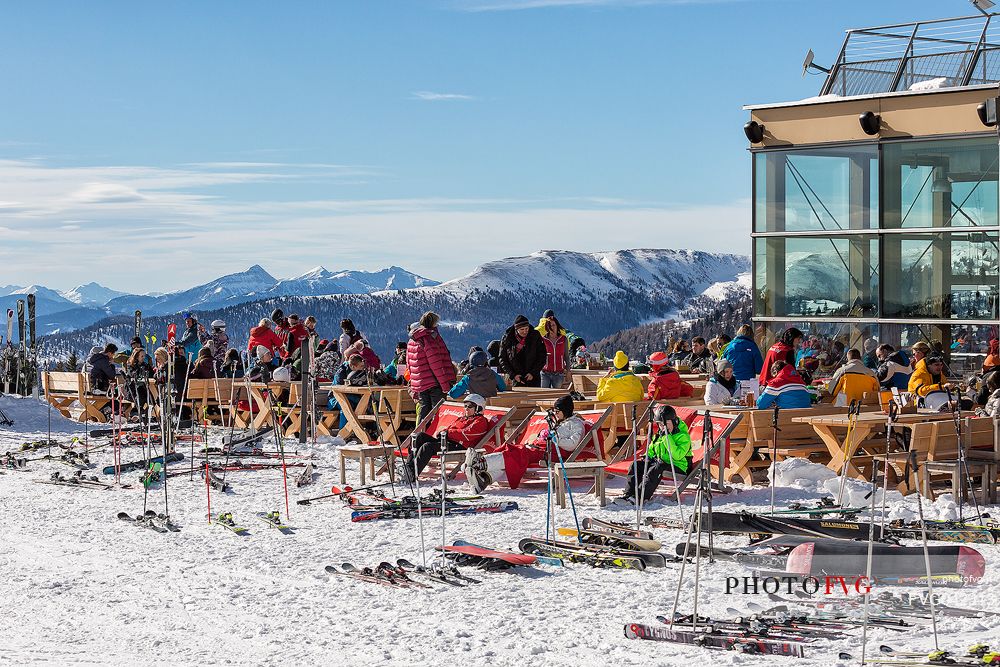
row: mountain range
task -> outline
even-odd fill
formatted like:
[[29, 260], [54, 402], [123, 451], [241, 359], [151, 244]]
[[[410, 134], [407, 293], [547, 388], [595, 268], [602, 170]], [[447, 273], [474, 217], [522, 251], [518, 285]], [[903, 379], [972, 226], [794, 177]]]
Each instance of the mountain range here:
[[[288, 284], [246, 294], [230, 293], [215, 301], [230, 305], [193, 308], [201, 321], [225, 320], [232, 347], [244, 349], [249, 328], [280, 306], [285, 312], [318, 317], [320, 337], [338, 336], [340, 319], [351, 318], [382, 357], [390, 354], [397, 341], [405, 340], [408, 326], [429, 309], [441, 315], [443, 332], [455, 359], [463, 358], [470, 345], [486, 345], [490, 340], [499, 339], [519, 313], [536, 321], [544, 310], [553, 307], [563, 325], [586, 340], [596, 340], [615, 332], [676, 313], [693, 299], [716, 301], [730, 293], [725, 285], [737, 282], [750, 268], [748, 257], [688, 250], [638, 249], [591, 253], [543, 250], [526, 256], [507, 258], [483, 264], [465, 276], [435, 285], [410, 274], [411, 280], [425, 283], [397, 289], [403, 277], [400, 271], [391, 276], [393, 288], [374, 291], [319, 295], [305, 291], [295, 293]], [[46, 340], [48, 359], [63, 358], [71, 349], [80, 354], [108, 341], [126, 342], [134, 333], [130, 309], [77, 331], [56, 333]], [[168, 323], [179, 322], [181, 308], [171, 307], [168, 316], [144, 317], [145, 327], [162, 339]], [[316, 271], [318, 279], [324, 279], [324, 271]]]
[[116, 315], [132, 315], [135, 310], [142, 310], [144, 317], [179, 313], [198, 310], [215, 310], [236, 304], [281, 296], [302, 295], [315, 296], [337, 294], [360, 294], [386, 290], [432, 286], [438, 283], [395, 266], [373, 272], [359, 271], [330, 271], [321, 266], [293, 278], [277, 279], [259, 265], [253, 265], [245, 271], [227, 275], [189, 289], [163, 294], [130, 294], [110, 289], [94, 282], [63, 292], [39, 285], [21, 286], [0, 286], [0, 308], [13, 309], [18, 299], [24, 299], [27, 294], [35, 294], [37, 327], [40, 336], [79, 329]]

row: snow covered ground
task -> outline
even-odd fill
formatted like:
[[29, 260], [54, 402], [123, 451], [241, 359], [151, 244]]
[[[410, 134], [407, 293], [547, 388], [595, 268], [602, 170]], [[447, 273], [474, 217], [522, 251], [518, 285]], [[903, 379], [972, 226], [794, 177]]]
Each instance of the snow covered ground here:
[[[0, 601], [0, 662], [58, 664], [165, 664], [508, 665], [686, 665], [699, 661], [727, 665], [775, 664], [834, 665], [841, 650], [860, 657], [860, 630], [843, 642], [808, 645], [805, 659], [759, 657], [656, 642], [630, 641], [623, 636], [623, 624], [636, 621], [654, 624], [656, 614], [669, 614], [680, 566], [639, 572], [599, 570], [580, 565], [518, 573], [467, 573], [484, 581], [464, 588], [438, 587], [428, 591], [391, 589], [325, 574], [324, 565], [349, 561], [362, 566], [403, 557], [419, 563], [422, 556], [418, 522], [406, 520], [351, 524], [347, 507], [335, 500], [297, 507], [293, 500], [326, 492], [338, 479], [335, 446], [323, 442], [315, 448], [320, 466], [316, 483], [300, 490], [291, 485], [291, 523], [298, 531], [284, 536], [252, 517], [257, 510], [284, 509], [280, 471], [228, 473], [232, 491], [212, 494], [212, 512], [229, 511], [252, 532], [244, 539], [206, 521], [206, 492], [198, 476], [169, 479], [169, 514], [183, 527], [180, 533], [159, 534], [115, 520], [117, 511], [142, 512], [143, 492], [136, 471], [124, 476], [136, 489], [102, 491], [37, 484], [56, 470], [70, 472], [61, 462], [32, 462], [29, 471], [0, 474]], [[544, 486], [492, 492], [490, 498], [516, 500], [522, 509], [503, 515], [448, 518], [445, 540], [462, 538], [496, 547], [515, 548], [519, 539], [544, 529]], [[728, 606], [745, 611], [749, 602], [768, 605], [766, 595], [725, 595], [725, 577], [749, 574], [739, 565], [721, 562], [701, 567], [700, 613], [726, 618]], [[779, 470], [778, 502], [815, 498], [835, 492], [839, 482], [824, 468], [795, 460]], [[3, 398], [0, 407], [18, 423], [12, 428], [0, 428], [0, 453], [45, 436], [48, 424], [44, 406], [29, 399]], [[987, 576], [977, 587], [940, 592], [948, 604], [1000, 611], [1000, 547], [976, 545], [988, 559]], [[1000, 641], [1000, 619], [943, 619], [939, 624], [943, 646], [961, 651], [971, 643]], [[932, 649], [929, 625], [904, 634], [873, 630], [869, 650], [885, 643], [908, 649]], [[716, 510], [757, 509], [769, 504], [768, 488], [742, 489], [715, 498]], [[628, 521], [635, 517], [631, 510], [599, 507], [592, 496], [578, 497], [579, 514]], [[55, 414], [52, 437], [65, 441], [83, 430]], [[891, 493], [888, 500], [893, 516], [913, 517], [916, 504]], [[930, 519], [955, 515], [955, 504], [945, 497], [925, 509]], [[668, 553], [684, 536], [679, 530], [655, 530]], [[441, 541], [441, 520], [425, 521], [427, 547]], [[678, 509], [670, 503], [655, 502], [650, 512], [674, 518]], [[164, 494], [159, 484], [149, 492], [149, 506], [161, 510]], [[679, 608], [689, 613], [693, 578], [688, 577]], [[91, 456], [98, 469], [111, 462], [111, 453], [106, 450]], [[865, 485], [851, 481], [850, 496], [860, 502]], [[719, 545], [745, 545], [744, 538], [718, 537]], [[558, 513], [560, 525], [573, 525], [569, 509]], [[122, 458], [138, 458], [138, 449], [128, 448]], [[357, 484], [357, 469], [351, 467], [347, 479]]]

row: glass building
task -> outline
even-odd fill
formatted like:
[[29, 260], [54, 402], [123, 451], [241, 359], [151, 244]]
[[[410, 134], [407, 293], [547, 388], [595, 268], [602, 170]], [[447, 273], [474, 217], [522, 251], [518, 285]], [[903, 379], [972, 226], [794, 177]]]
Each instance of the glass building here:
[[994, 103], [1000, 92], [1000, 16], [983, 16], [849, 31], [840, 54], [827, 76], [820, 97], [791, 103], [751, 106], [746, 131], [751, 143], [753, 179], [753, 316], [766, 345], [789, 325], [861, 348], [866, 338], [906, 347], [919, 340], [939, 341], [956, 371], [981, 364], [989, 340], [996, 337], [1000, 303], [999, 145]]

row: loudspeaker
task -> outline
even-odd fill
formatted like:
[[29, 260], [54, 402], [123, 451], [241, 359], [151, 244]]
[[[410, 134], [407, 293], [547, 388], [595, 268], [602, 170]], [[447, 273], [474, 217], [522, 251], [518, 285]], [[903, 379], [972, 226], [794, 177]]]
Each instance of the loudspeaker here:
[[859, 122], [862, 129], [866, 134], [871, 136], [878, 134], [880, 128], [881, 116], [871, 111], [869, 111], [859, 115]]
[[977, 107], [977, 112], [983, 125], [989, 127], [994, 127], [998, 124], [997, 109], [997, 97], [988, 99]]
[[751, 143], [757, 144], [762, 142], [764, 136], [765, 126], [755, 121], [749, 121], [744, 126], [744, 131], [747, 138]]

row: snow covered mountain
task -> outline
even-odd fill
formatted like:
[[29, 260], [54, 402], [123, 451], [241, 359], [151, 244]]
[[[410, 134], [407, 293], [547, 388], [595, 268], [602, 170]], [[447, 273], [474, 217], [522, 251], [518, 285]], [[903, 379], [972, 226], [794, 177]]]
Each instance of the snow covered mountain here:
[[[408, 325], [429, 309], [440, 313], [454, 358], [462, 358], [470, 345], [483, 345], [501, 336], [519, 313], [536, 320], [546, 308], [554, 308], [562, 323], [589, 341], [683, 310], [685, 305], [704, 298], [704, 291], [725, 293], [724, 285], [738, 281], [749, 269], [748, 257], [683, 250], [643, 249], [593, 253], [547, 251], [487, 263], [463, 277], [433, 286], [309, 297], [308, 289], [335, 280], [336, 275], [319, 268], [284, 284], [284, 288], [258, 291], [258, 299], [214, 309], [199, 307], [194, 310], [202, 321], [221, 319], [227, 323], [232, 346], [243, 347], [248, 329], [278, 306], [288, 313], [317, 316], [321, 337], [335, 336], [340, 318], [352, 318], [380, 354], [388, 354], [397, 341], [405, 339]], [[53, 337], [52, 344], [56, 350], [85, 349], [104, 340], [128, 340], [130, 326], [125, 316], [70, 334]], [[143, 307], [147, 323], [154, 332], [165, 330], [167, 323], [179, 321], [180, 308], [175, 308], [165, 317], [149, 317]], [[298, 283], [295, 295], [277, 295], [294, 282]]]
[[596, 297], [605, 297], [619, 291], [648, 291], [656, 295], [691, 295], [702, 291], [717, 282], [735, 280], [735, 275], [750, 270], [749, 259], [742, 256], [687, 250], [638, 249], [591, 253], [547, 250], [522, 257], [507, 258], [482, 265], [466, 276], [443, 283], [436, 289], [449, 294], [469, 294], [479, 292], [508, 292], [519, 293], [537, 291]]
[[267, 292], [268, 296], [317, 296], [333, 294], [361, 294], [387, 290], [407, 289], [435, 285], [439, 283], [409, 272], [395, 265], [375, 272], [357, 271], [332, 272], [320, 265], [298, 277], [277, 281]]
[[80, 285], [69, 291], [61, 292], [61, 296], [76, 304], [83, 306], [102, 307], [113, 299], [126, 295], [126, 293], [114, 290], [103, 286], [95, 282], [91, 282], [84, 285]]

